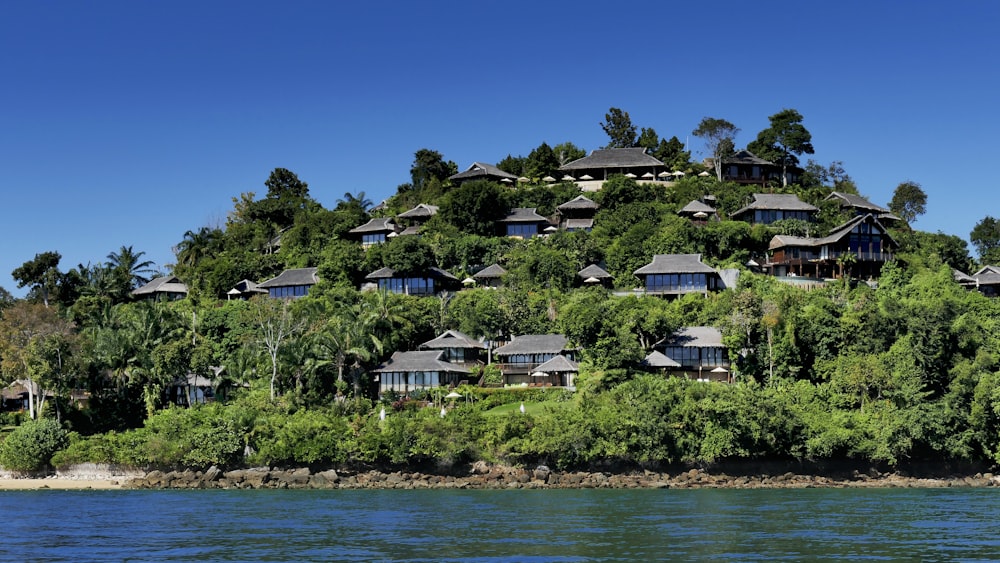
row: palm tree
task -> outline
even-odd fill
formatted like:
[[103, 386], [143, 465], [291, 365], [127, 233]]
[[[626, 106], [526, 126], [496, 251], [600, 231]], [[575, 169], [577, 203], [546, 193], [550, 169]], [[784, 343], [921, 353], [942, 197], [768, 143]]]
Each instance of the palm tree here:
[[188, 230], [184, 235], [183, 239], [174, 249], [177, 265], [184, 267], [193, 267], [202, 259], [217, 251], [222, 239], [223, 234], [220, 229], [205, 226], [196, 231]]
[[337, 383], [343, 383], [345, 368], [349, 368], [355, 394], [359, 391], [358, 369], [360, 368], [360, 362], [370, 360], [374, 354], [382, 352], [382, 343], [372, 332], [372, 317], [364, 313], [360, 306], [341, 308], [330, 317], [316, 335], [316, 352], [321, 364], [331, 364], [337, 366]]
[[141, 251], [137, 252], [130, 246], [123, 246], [116, 252], [112, 252], [107, 256], [108, 260], [107, 266], [112, 272], [115, 279], [115, 285], [114, 296], [121, 300], [125, 299], [133, 289], [149, 282], [151, 278], [145, 274], [155, 274], [154, 262], [141, 259], [145, 253]]

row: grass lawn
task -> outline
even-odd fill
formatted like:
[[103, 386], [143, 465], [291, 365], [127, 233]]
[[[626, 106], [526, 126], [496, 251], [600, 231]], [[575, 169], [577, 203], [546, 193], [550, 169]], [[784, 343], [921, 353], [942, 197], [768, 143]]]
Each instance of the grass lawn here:
[[[544, 409], [548, 407], [556, 409], [562, 408], [569, 403], [558, 401], [542, 401], [540, 402], [523, 402], [527, 414], [536, 415], [541, 414]], [[502, 405], [489, 410], [484, 413], [488, 416], [505, 416], [511, 413], [519, 413], [521, 402], [515, 402]]]

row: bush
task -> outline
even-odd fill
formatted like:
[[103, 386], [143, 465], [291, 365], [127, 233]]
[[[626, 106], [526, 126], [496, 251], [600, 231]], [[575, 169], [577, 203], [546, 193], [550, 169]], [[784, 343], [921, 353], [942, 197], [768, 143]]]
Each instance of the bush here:
[[0, 445], [0, 465], [9, 470], [23, 472], [40, 470], [47, 467], [53, 455], [68, 444], [68, 434], [57, 421], [49, 419], [41, 419], [26, 422], [14, 430]]

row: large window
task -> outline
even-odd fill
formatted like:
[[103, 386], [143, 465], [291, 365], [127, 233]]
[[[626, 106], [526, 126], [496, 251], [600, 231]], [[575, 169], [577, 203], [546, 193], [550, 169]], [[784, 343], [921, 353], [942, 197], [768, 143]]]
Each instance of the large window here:
[[674, 346], [669, 346], [665, 348], [663, 353], [680, 364], [684, 367], [705, 367], [712, 368], [726, 365], [724, 348], [718, 347]]
[[273, 298], [295, 298], [305, 296], [308, 292], [310, 286], [304, 285], [298, 285], [296, 286], [291, 286], [273, 287], [269, 288], [269, 296]]
[[710, 281], [705, 273], [682, 273], [680, 274], [651, 274], [646, 277], [646, 291], [672, 291], [676, 292], [693, 291], [705, 291], [709, 289], [714, 289], [714, 277]]
[[538, 228], [537, 224], [531, 223], [508, 223], [506, 232], [507, 236], [518, 236], [524, 238], [532, 238], [538, 234]]
[[376, 244], [382, 243], [386, 241], [386, 233], [369, 233], [367, 234], [363, 234], [362, 239], [362, 245], [367, 247]]
[[414, 295], [433, 295], [435, 292], [435, 284], [433, 279], [424, 277], [406, 278], [394, 278], [378, 279], [378, 285], [379, 289], [394, 293]]

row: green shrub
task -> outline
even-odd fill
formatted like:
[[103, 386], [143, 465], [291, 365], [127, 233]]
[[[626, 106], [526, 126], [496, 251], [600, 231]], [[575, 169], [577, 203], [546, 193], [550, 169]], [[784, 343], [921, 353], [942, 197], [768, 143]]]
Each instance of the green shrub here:
[[49, 419], [41, 419], [26, 422], [14, 430], [0, 445], [0, 465], [9, 470], [22, 472], [39, 470], [47, 467], [53, 455], [68, 444], [68, 434], [57, 421]]

